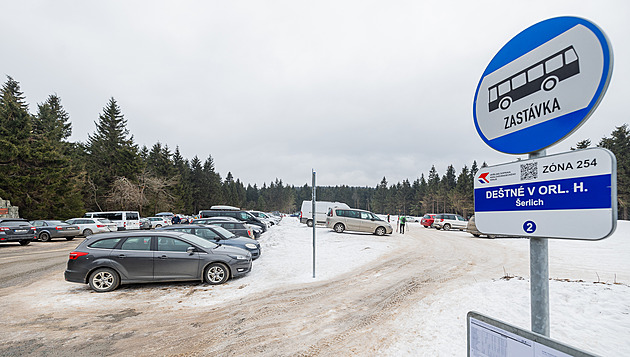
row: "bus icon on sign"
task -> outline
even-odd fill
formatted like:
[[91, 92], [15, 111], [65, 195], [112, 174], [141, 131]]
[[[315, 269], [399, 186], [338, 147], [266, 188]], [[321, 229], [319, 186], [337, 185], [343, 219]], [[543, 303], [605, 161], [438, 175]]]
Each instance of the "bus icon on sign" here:
[[509, 108], [511, 103], [541, 90], [550, 91], [554, 89], [557, 83], [580, 73], [578, 56], [572, 45], [544, 59], [500, 82], [488, 88], [489, 94], [489, 100], [488, 107], [490, 113], [498, 108], [505, 110]]

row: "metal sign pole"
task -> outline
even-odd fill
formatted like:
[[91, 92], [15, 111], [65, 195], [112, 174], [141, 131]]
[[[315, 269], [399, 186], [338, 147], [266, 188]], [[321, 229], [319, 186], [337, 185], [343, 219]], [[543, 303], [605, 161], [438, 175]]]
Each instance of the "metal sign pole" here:
[[[548, 242], [548, 238], [542, 238], [530, 237], [530, 287], [531, 321], [531, 328], [533, 332], [549, 337], [550, 333], [549, 308], [549, 279]], [[529, 154], [529, 159], [544, 157], [546, 154], [546, 150], [541, 150]]]
[[317, 277], [316, 276], [315, 264], [316, 260], [316, 174], [314, 170], [312, 170], [312, 214], [313, 244], [312, 248], [313, 252], [313, 278]]

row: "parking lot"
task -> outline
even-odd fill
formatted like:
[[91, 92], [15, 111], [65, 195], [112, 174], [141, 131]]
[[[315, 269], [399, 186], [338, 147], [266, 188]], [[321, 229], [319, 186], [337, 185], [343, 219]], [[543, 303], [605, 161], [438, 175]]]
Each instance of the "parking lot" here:
[[[4, 331], [1, 338], [0, 355], [257, 355], [268, 356], [291, 355], [414, 355], [401, 349], [400, 343], [411, 336], [399, 327], [430, 312], [440, 314], [439, 304], [458, 289], [482, 281], [490, 281], [506, 274], [528, 276], [527, 241], [478, 239], [459, 231], [446, 232], [422, 228], [418, 223], [410, 224], [405, 236], [396, 233], [382, 237], [360, 233], [337, 234], [326, 228], [317, 228], [317, 254], [316, 277], [312, 278], [312, 229], [300, 224], [294, 219], [287, 219], [261, 236], [262, 255], [248, 275], [217, 286], [193, 282], [125, 285], [110, 293], [95, 293], [86, 285], [64, 282], [63, 275], [68, 254], [79, 242], [34, 242], [26, 247], [5, 245], [0, 248], [0, 296], [4, 297]], [[415, 343], [426, 340], [429, 345], [438, 343], [439, 337], [416, 331]], [[444, 321], [441, 329], [465, 330], [461, 321]]]

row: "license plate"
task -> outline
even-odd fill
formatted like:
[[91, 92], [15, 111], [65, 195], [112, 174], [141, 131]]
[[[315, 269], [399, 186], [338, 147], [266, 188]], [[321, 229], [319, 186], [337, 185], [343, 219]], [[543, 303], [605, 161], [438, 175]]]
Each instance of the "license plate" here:
[[25, 233], [29, 230], [14, 230], [15, 233]]

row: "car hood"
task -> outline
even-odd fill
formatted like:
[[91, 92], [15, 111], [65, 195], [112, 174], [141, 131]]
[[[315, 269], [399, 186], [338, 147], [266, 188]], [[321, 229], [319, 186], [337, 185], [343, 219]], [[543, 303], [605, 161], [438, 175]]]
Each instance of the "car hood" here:
[[218, 247], [213, 249], [212, 248], [212, 252], [216, 254], [224, 254], [229, 255], [227, 254], [236, 255], [241, 255], [250, 256], [250, 254], [247, 250], [232, 246], [222, 245]]
[[[244, 237], [236, 237], [228, 239], [229, 242], [236, 242], [244, 244], [249, 243], [250, 243], [254, 244], [258, 246], [258, 242], [255, 240], [250, 238]], [[219, 242], [223, 242], [225, 241], [221, 241]]]

